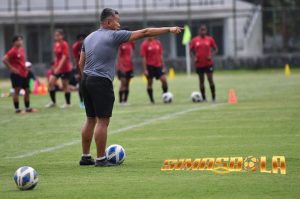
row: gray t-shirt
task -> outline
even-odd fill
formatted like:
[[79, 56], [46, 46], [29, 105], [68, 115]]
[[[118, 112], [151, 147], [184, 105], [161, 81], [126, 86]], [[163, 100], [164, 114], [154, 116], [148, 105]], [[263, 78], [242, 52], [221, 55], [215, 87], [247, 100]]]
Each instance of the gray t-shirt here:
[[85, 66], [83, 71], [86, 75], [91, 76], [102, 77], [107, 78], [113, 81], [115, 74], [115, 68], [119, 45], [123, 43], [128, 41], [132, 33], [131, 31], [122, 30], [116, 31], [101, 28], [95, 31], [88, 35], [85, 39], [82, 47], [82, 51], [85, 52], [86, 57], [85, 62]]

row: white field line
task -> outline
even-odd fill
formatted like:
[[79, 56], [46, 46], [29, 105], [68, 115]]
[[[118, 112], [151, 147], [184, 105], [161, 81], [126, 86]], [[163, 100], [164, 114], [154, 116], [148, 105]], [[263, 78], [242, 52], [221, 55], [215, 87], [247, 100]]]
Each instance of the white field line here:
[[[201, 110], [209, 109], [224, 105], [227, 103], [220, 103], [218, 104], [214, 104], [207, 106], [203, 106], [189, 109], [173, 113], [170, 113], [163, 116], [151, 119], [149, 119], [146, 121], [136, 124], [125, 127], [112, 131], [110, 131], [108, 135], [121, 133], [129, 130], [141, 127], [158, 122], [175, 118], [185, 114]], [[29, 152], [19, 155], [16, 156], [6, 157], [6, 159], [18, 159], [32, 156], [37, 155], [42, 153], [51, 152], [70, 146], [77, 144], [81, 142], [81, 140], [75, 140], [68, 142], [64, 143], [51, 147], [44, 148], [42, 149]]]

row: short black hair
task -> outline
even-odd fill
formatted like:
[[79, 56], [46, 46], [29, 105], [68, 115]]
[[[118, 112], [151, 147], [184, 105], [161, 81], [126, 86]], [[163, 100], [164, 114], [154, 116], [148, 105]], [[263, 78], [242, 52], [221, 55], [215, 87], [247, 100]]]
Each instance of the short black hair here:
[[21, 35], [15, 35], [12, 39], [12, 43], [13, 43], [20, 39], [23, 39], [23, 36]]
[[104, 20], [111, 16], [114, 16], [119, 14], [118, 11], [110, 8], [107, 8], [103, 9], [103, 10], [101, 14], [100, 19], [101, 22], [106, 21]]
[[129, 31], [131, 29], [127, 26], [123, 26], [121, 29], [121, 30], [125, 30]]
[[83, 39], [85, 39], [87, 35], [82, 33], [80, 33], [76, 36], [76, 40]]
[[199, 29], [203, 28], [207, 29], [207, 28], [206, 24], [200, 24], [200, 25]]
[[56, 29], [55, 32], [57, 32], [64, 36], [64, 30], [62, 29]]

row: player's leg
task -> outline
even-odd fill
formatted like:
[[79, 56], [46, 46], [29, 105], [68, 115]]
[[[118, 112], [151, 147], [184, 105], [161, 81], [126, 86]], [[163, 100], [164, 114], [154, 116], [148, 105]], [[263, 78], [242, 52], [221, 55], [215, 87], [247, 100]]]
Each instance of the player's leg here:
[[120, 82], [119, 95], [119, 103], [121, 103], [125, 102], [125, 91], [126, 87], [125, 86], [126, 82], [126, 78], [122, 76], [122, 77], [119, 78]]
[[124, 96], [124, 102], [127, 103], [129, 94], [129, 88], [131, 77], [127, 77], [125, 81], [125, 85]]
[[55, 107], [56, 105], [56, 83], [58, 79], [59, 78], [54, 75], [51, 75], [49, 79], [48, 87], [50, 99], [51, 99], [51, 102], [44, 107], [48, 108]]
[[90, 148], [92, 140], [96, 122], [96, 118], [91, 117], [87, 117], [85, 122], [82, 128], [81, 134], [82, 140], [82, 156], [80, 161], [80, 165], [93, 165], [95, 164], [94, 159], [93, 160], [90, 152]]
[[168, 92], [168, 88], [167, 77], [164, 72], [162, 68], [156, 68], [154, 69], [155, 71], [155, 78], [160, 80], [162, 85], [162, 89], [163, 93], [164, 93]]
[[[96, 117], [96, 123], [94, 131], [94, 137], [96, 145], [97, 151], [97, 158], [95, 162], [95, 166], [113, 166], [107, 159], [105, 155], [106, 144], [107, 138], [107, 130], [109, 123], [110, 117], [112, 116], [112, 112], [115, 99], [112, 82], [108, 78], [92, 77], [86, 77], [86, 83], [83, 89], [87, 90], [87, 93], [92, 104], [91, 106], [88, 106], [88, 103], [86, 103], [86, 110], [87, 116], [91, 115]], [[90, 107], [94, 109], [90, 110]], [[86, 100], [86, 97], [83, 99]]]
[[63, 89], [65, 97], [65, 104], [60, 107], [62, 108], [66, 108], [71, 106], [71, 96], [69, 84], [69, 76], [67, 73], [63, 78], [62, 76], [62, 81]]
[[81, 165], [95, 165], [95, 162], [90, 153], [90, 148], [93, 137], [95, 127], [96, 123], [96, 117], [95, 115], [93, 103], [90, 95], [87, 89], [86, 84], [86, 80], [84, 77], [81, 83], [81, 89], [85, 105], [86, 116], [87, 118], [83, 126], [81, 131], [82, 145], [82, 155], [81, 159], [79, 163]]
[[29, 78], [25, 78], [24, 80], [23, 78], [23, 83], [22, 87], [25, 91], [24, 98], [25, 111], [29, 113], [31, 112], [35, 112], [37, 110], [30, 108], [30, 97], [29, 82]]
[[165, 74], [161, 76], [159, 77], [161, 78], [159, 78], [162, 84], [162, 88], [163, 92], [164, 93], [168, 92], [168, 87], [167, 78]]
[[155, 75], [154, 72], [154, 67], [150, 66], [147, 66], [148, 73], [147, 80], [147, 92], [151, 103], [153, 104], [155, 103], [153, 95], [153, 89], [152, 87], [153, 83], [153, 79]]
[[15, 113], [20, 113], [21, 111], [19, 107], [19, 93], [21, 89], [20, 87], [15, 87], [14, 90], [13, 98], [13, 102], [15, 110]]
[[198, 71], [199, 82], [200, 90], [203, 100], [206, 101], [205, 86], [205, 82], [204, 84], [205, 78], [204, 74], [201, 70], [199, 73]]
[[107, 131], [110, 120], [110, 118], [108, 117], [97, 117], [96, 127], [95, 128], [94, 135], [96, 144], [97, 152], [97, 158], [95, 164], [95, 166], [99, 167], [108, 166], [116, 166], [108, 161], [105, 153], [107, 138]]
[[97, 160], [100, 160], [105, 159], [105, 153], [107, 137], [107, 130], [110, 120], [109, 118], [101, 118], [97, 117], [96, 122], [96, 124], [94, 132], [95, 140], [97, 151]]
[[210, 87], [212, 97], [212, 101], [215, 102], [216, 98], [215, 90], [215, 86], [213, 78], [213, 73], [212, 71], [207, 73], [207, 77]]
[[152, 89], [153, 82], [153, 78], [152, 78], [148, 76], [147, 79], [147, 91], [150, 101], [150, 102], [154, 104], [155, 103], [153, 95], [153, 87]]
[[15, 109], [15, 113], [20, 113], [21, 111], [19, 107], [19, 94], [21, 86], [20, 79], [20, 77], [19, 76], [15, 74], [11, 74], [10, 78], [11, 78], [12, 87], [14, 90], [13, 97], [12, 95], [13, 104]]
[[34, 112], [32, 110], [34, 109], [30, 108], [30, 93], [29, 88], [25, 88], [24, 91], [25, 89], [24, 99], [25, 111], [28, 112]]

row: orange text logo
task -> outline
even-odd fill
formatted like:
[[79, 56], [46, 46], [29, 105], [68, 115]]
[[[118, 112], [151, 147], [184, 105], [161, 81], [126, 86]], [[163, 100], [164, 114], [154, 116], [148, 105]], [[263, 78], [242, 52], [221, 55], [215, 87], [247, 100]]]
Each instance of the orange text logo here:
[[187, 170], [191, 170], [204, 171], [202, 170], [212, 171], [216, 173], [223, 174], [234, 172], [257, 172], [273, 174], [281, 174], [286, 175], [286, 164], [284, 156], [274, 156], [268, 160], [266, 156], [262, 156], [259, 158], [253, 156], [249, 156], [245, 158], [241, 157], [226, 157], [210, 158], [212, 157], [204, 158], [198, 158], [193, 160], [191, 159], [171, 159], [165, 160], [161, 168], [161, 171], [171, 171], [173, 170], [178, 171]]

